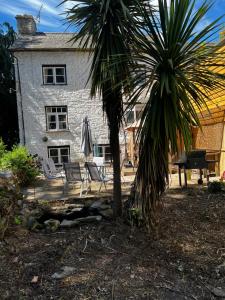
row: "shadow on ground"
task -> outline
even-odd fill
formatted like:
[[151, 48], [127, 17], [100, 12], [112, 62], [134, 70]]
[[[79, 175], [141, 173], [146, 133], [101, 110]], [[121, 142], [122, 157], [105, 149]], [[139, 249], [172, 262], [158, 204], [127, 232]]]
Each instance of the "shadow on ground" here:
[[[164, 208], [160, 216], [161, 222], [158, 239], [153, 239], [140, 229], [130, 227], [122, 222], [103, 222], [98, 225], [85, 225], [81, 227], [49, 234], [31, 233], [18, 228], [13, 236], [8, 238], [6, 243], [1, 243], [0, 270], [0, 285], [1, 299], [155, 299], [179, 299], [216, 299], [216, 293], [223, 292], [225, 281], [225, 242], [224, 238], [225, 228], [225, 194], [210, 195], [204, 188], [192, 188], [187, 190], [175, 189], [169, 190], [164, 198]], [[62, 279], [53, 279], [52, 275], [65, 266], [72, 267], [74, 272]], [[37, 283], [31, 283], [33, 276], [38, 276]]]

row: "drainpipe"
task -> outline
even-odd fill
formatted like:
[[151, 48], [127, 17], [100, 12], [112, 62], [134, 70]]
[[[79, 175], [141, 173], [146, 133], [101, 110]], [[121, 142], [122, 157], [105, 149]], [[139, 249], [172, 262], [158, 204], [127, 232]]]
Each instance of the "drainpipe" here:
[[17, 70], [18, 86], [18, 92], [20, 96], [20, 107], [21, 111], [22, 125], [22, 141], [21, 141], [24, 146], [26, 143], [25, 131], [24, 118], [23, 104], [22, 99], [21, 82], [20, 77], [20, 73], [18, 59], [14, 54], [13, 56], [16, 61]]

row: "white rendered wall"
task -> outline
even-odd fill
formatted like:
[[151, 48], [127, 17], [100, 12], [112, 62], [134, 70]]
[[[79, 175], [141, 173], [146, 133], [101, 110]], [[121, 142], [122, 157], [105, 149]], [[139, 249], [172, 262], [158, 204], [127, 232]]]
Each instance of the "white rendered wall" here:
[[[101, 99], [90, 99], [90, 95], [89, 86], [86, 86], [89, 70], [88, 53], [78, 51], [76, 52], [40, 52], [16, 52], [14, 56], [18, 57], [21, 86], [24, 121], [26, 145], [32, 154], [38, 153], [40, 155], [47, 156], [47, 146], [58, 146], [69, 145], [71, 158], [72, 161], [82, 158], [83, 156], [80, 150], [81, 125], [83, 117], [88, 116], [91, 125], [92, 133], [93, 143], [104, 144], [109, 143], [108, 136], [108, 127], [102, 112], [102, 104]], [[68, 109], [68, 117], [69, 131], [46, 132], [46, 123], [45, 106], [53, 106], [55, 105], [67, 105]], [[48, 64], [65, 64], [67, 75], [67, 85], [43, 85], [42, 72], [42, 65]], [[19, 94], [17, 95], [20, 132], [20, 139], [22, 142], [22, 122], [20, 100]], [[42, 140], [45, 135], [48, 139], [47, 143]], [[123, 135], [121, 135], [121, 143], [123, 143]]]

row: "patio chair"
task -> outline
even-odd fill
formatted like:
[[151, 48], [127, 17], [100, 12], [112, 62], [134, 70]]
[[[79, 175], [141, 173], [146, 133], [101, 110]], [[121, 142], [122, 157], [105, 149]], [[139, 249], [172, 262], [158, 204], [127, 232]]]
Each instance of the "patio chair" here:
[[41, 162], [42, 167], [43, 171], [45, 177], [50, 180], [53, 179], [58, 179], [58, 178], [62, 179], [62, 183], [63, 181], [64, 175], [62, 171], [57, 171], [55, 167], [55, 165], [52, 159], [50, 158], [46, 159], [42, 159]]
[[80, 191], [80, 197], [82, 196], [83, 192], [84, 183], [86, 179], [87, 178], [82, 177], [80, 166], [81, 165], [77, 162], [73, 162], [75, 163], [64, 163], [64, 167], [66, 179], [66, 182], [67, 184], [81, 182]]
[[86, 162], [85, 164], [85, 168], [87, 169], [90, 176], [91, 181], [99, 182], [100, 184], [99, 192], [100, 192], [103, 184], [104, 184], [106, 190], [107, 190], [106, 186], [106, 182], [108, 182], [112, 180], [112, 178], [107, 177], [102, 174], [99, 170], [98, 167], [95, 162]]

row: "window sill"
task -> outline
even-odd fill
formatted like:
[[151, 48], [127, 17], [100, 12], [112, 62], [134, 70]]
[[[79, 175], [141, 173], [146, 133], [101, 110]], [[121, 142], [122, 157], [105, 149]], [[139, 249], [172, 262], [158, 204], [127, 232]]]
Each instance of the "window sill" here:
[[46, 130], [46, 133], [58, 133], [61, 132], [59, 133], [66, 132], [70, 132], [70, 130], [69, 129], [66, 129], [62, 130]]
[[67, 83], [64, 83], [60, 84], [41, 84], [41, 86], [62, 86], [69, 85]]

